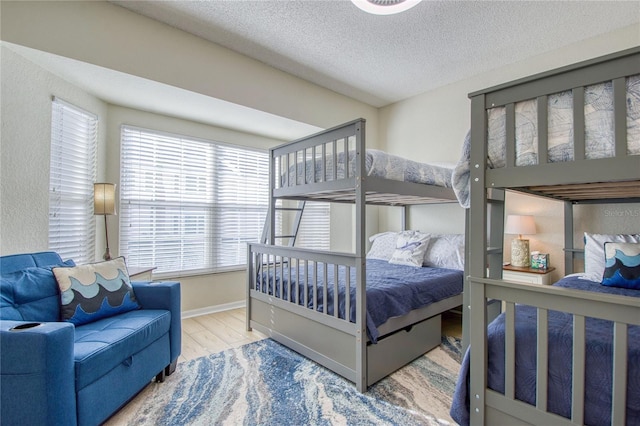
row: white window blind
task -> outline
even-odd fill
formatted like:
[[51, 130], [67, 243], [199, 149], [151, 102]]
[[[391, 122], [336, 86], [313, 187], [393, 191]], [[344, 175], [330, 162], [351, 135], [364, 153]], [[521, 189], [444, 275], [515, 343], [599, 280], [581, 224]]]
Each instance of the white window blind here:
[[330, 250], [330, 203], [322, 202], [306, 202], [304, 211], [302, 218], [298, 235], [296, 239], [295, 246], [297, 247], [322, 250]]
[[54, 97], [52, 105], [51, 148], [49, 201], [49, 249], [58, 252], [63, 259], [73, 259], [77, 264], [93, 261], [95, 256], [95, 222], [93, 214], [93, 185], [96, 176], [97, 116]]
[[204, 273], [246, 265], [246, 243], [259, 241], [266, 215], [268, 195], [268, 156], [266, 152], [129, 126], [122, 126], [120, 201], [120, 253], [125, 256], [129, 266], [157, 266], [157, 273]]

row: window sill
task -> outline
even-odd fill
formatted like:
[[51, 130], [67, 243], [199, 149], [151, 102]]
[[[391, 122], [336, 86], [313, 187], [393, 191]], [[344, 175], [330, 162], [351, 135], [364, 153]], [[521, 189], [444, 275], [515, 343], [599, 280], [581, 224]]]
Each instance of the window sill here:
[[245, 264], [240, 266], [235, 266], [231, 267], [221, 268], [202, 270], [197, 270], [179, 271], [160, 273], [154, 273], [153, 276], [154, 280], [158, 281], [169, 280], [178, 280], [185, 277], [195, 277], [199, 276], [212, 275], [224, 273], [237, 272], [245, 272], [247, 268]]

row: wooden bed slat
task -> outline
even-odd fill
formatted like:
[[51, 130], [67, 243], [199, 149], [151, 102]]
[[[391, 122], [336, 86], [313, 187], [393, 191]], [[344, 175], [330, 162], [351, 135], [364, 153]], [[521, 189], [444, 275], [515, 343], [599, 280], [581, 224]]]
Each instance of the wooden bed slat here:
[[[281, 257], [279, 257], [280, 261], [279, 260], [280, 274], [281, 279], [280, 292], [280, 299], [284, 298], [284, 293], [283, 295], [284, 289], [284, 278], [283, 280], [284, 274], [284, 259]], [[292, 295], [288, 294], [287, 296], [290, 301], [291, 296]], [[277, 262], [278, 257], [274, 258]], [[289, 293], [290, 293], [291, 292], [286, 292]]]
[[[338, 317], [339, 315], [338, 311], [339, 301], [338, 278], [338, 271], [339, 267], [337, 265], [334, 269], [334, 281], [333, 279], [334, 285], [334, 316]], [[325, 293], [324, 306], [328, 305], [328, 299]], [[345, 297], [347, 294], [349, 293], [345, 293]], [[326, 284], [324, 287], [327, 288]]]
[[615, 148], [615, 156], [620, 157], [627, 155], [627, 117], [626, 82], [626, 78], [618, 78], [613, 80], [614, 110], [614, 126]]
[[[328, 270], [328, 266], [326, 262], [323, 262], [323, 276], [325, 277], [325, 281], [323, 287], [323, 313], [327, 315], [328, 309], [328, 297], [327, 299], [328, 293], [328, 287], [326, 282]], [[317, 262], [314, 262], [314, 288], [317, 287], [318, 280], [317, 277], [317, 270], [318, 266]], [[334, 273], [336, 269], [337, 271], [338, 266], [334, 264]]]
[[572, 93], [573, 99], [573, 132], [574, 154], [573, 161], [585, 159], [585, 116], [584, 114], [585, 110], [584, 106], [585, 104], [584, 87], [578, 87], [573, 89]]
[[547, 411], [548, 391], [548, 310], [539, 308], [537, 310], [537, 358], [536, 381], [536, 407], [543, 411]]
[[626, 424], [627, 379], [627, 378], [628, 328], [627, 324], [615, 322], [614, 327], [613, 362], [612, 404], [612, 415], [611, 419], [612, 425], [621, 425]]
[[345, 285], [345, 312], [350, 314], [346, 314], [347, 316], [350, 315], [351, 309], [350, 287], [351, 289], [350, 279], [351, 267], [347, 266], [346, 268]]
[[507, 168], [515, 167], [515, 162], [516, 154], [515, 143], [516, 139], [515, 134], [516, 121], [515, 110], [515, 105], [516, 104], [512, 103], [507, 104], [505, 109], [506, 141], [506, 146], [505, 159]]
[[515, 304], [512, 302], [506, 302], [505, 319], [505, 397], [511, 399], [515, 399]]
[[573, 335], [572, 388], [572, 411], [571, 418], [574, 423], [580, 424], [584, 424], [584, 400], [585, 378], [585, 350], [586, 346], [585, 329], [585, 317], [580, 315], [574, 315], [573, 320]]
[[588, 184], [557, 185], [547, 186], [534, 186], [526, 187], [527, 191], [570, 201], [602, 199], [640, 198], [640, 181], [624, 181], [620, 182], [596, 182]]
[[[326, 161], [321, 161], [322, 176], [321, 181], [324, 182], [328, 179], [327, 178]], [[322, 158], [323, 160], [327, 158], [326, 155], [326, 144], [323, 143], [321, 146]]]
[[543, 164], [548, 162], [548, 97], [544, 95], [537, 98], [537, 108], [538, 130], [538, 164]]

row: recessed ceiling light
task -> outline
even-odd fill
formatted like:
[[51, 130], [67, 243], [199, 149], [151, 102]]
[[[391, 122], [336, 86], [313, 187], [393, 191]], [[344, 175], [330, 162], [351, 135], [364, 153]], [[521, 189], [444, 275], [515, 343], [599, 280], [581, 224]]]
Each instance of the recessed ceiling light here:
[[366, 12], [378, 15], [387, 15], [399, 13], [407, 10], [415, 6], [423, 0], [351, 0], [357, 7]]

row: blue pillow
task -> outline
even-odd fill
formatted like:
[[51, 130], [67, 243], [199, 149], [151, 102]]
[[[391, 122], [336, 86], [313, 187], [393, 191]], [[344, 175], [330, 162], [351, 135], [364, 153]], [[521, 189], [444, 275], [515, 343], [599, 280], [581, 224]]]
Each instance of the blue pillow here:
[[603, 275], [602, 284], [608, 286], [636, 289], [640, 290], [640, 244], [636, 243], [621, 243], [607, 242], [604, 244], [605, 252], [605, 270]]
[[79, 325], [88, 323], [140, 308], [131, 285], [124, 259], [120, 257], [109, 261], [92, 264], [82, 265], [70, 268], [52, 268], [60, 289], [60, 309], [61, 319]]

